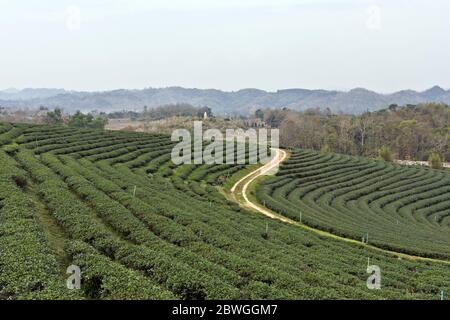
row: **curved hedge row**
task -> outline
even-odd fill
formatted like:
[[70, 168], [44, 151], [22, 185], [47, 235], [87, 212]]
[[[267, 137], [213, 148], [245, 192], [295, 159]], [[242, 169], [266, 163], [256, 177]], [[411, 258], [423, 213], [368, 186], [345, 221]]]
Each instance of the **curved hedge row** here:
[[[0, 139], [6, 134], [7, 145], [1, 148], [0, 158], [5, 165], [0, 182], [0, 217], [9, 223], [0, 227], [0, 298], [47, 298], [160, 299], [176, 298], [189, 299], [324, 299], [328, 298], [373, 299], [399, 298], [436, 299], [441, 289], [449, 290], [448, 281], [450, 271], [446, 265], [403, 260], [366, 248], [319, 236], [314, 233], [249, 213], [223, 197], [213, 185], [241, 169], [242, 165], [211, 166], [193, 165], [177, 166], [169, 161], [172, 143], [167, 136], [125, 132], [110, 132], [59, 127], [5, 125], [0, 127]], [[392, 173], [389, 166], [365, 160], [333, 155], [324, 157], [320, 154], [300, 153], [289, 158], [282, 176], [267, 184], [272, 198], [278, 195], [289, 202], [279, 202], [289, 208], [293, 199], [287, 197], [298, 191], [298, 183], [306, 186], [296, 195], [310, 196], [310, 202], [321, 201], [346, 208], [365, 205], [398, 208], [399, 215], [409, 208], [415, 212], [410, 218], [427, 217], [423, 223], [442, 225], [447, 222], [445, 192], [435, 192], [432, 197], [411, 202], [404, 199], [413, 187], [423, 178], [438, 186], [440, 177], [427, 171]], [[48, 225], [27, 211], [32, 202], [62, 230], [65, 246], [53, 248]], [[83, 273], [82, 291], [68, 291], [65, 287], [65, 263], [80, 265]], [[373, 291], [366, 289], [367, 257], [382, 268], [383, 290]], [[42, 260], [26, 278], [21, 277], [29, 266], [25, 262], [35, 256]], [[377, 172], [384, 172], [390, 186], [382, 186], [382, 180], [375, 182]], [[15, 127], [20, 134], [14, 138], [7, 134]], [[355, 187], [366, 182], [366, 193]], [[358, 178], [358, 173], [364, 173], [368, 181]], [[342, 187], [338, 191], [332, 188], [334, 182]], [[358, 223], [358, 216], [353, 216], [349, 222]], [[388, 198], [399, 192], [401, 199]], [[377, 192], [368, 191], [377, 185]], [[402, 181], [393, 182], [397, 176]], [[399, 208], [397, 200], [403, 201]]]
[[296, 150], [291, 158], [283, 164], [277, 176], [264, 182], [257, 190], [257, 198], [271, 209], [299, 222], [301, 214], [302, 222], [310, 226], [331, 232], [343, 236], [359, 240], [369, 235], [369, 242], [382, 248], [423, 256], [450, 259], [450, 247], [449, 226], [443, 222], [450, 213], [449, 209], [450, 191], [450, 176], [448, 172], [419, 167], [406, 167], [380, 161], [334, 154], [322, 154], [314, 151]]

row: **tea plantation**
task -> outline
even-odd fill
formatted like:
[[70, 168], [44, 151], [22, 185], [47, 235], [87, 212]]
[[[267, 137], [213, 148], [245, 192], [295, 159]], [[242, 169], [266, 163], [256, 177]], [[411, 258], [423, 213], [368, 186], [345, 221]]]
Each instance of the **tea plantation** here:
[[257, 198], [273, 210], [297, 221], [301, 219], [304, 224], [342, 236], [364, 241], [384, 249], [432, 258], [450, 259], [450, 171], [434, 170], [427, 167], [407, 167], [386, 162], [335, 154], [301, 150], [295, 150], [289, 160], [284, 162], [276, 177], [266, 180], [257, 191]]
[[[215, 187], [243, 169], [244, 165], [175, 165], [169, 160], [173, 143], [163, 135], [0, 123], [0, 299], [438, 299], [440, 291], [450, 292], [450, 264], [404, 259], [364, 246], [326, 237], [299, 227], [268, 219], [256, 213], [247, 211], [225, 198]], [[289, 159], [278, 177], [268, 180], [257, 190], [268, 206], [295, 219], [301, 209], [306, 223], [357, 239], [369, 229], [369, 242], [405, 251], [446, 258], [450, 255], [447, 189], [449, 184], [446, 173], [420, 168], [405, 169], [384, 163], [335, 155], [323, 155], [299, 150]], [[382, 290], [370, 290], [366, 287], [368, 258], [382, 269]], [[68, 290], [66, 268], [73, 264], [82, 270], [82, 290]]]

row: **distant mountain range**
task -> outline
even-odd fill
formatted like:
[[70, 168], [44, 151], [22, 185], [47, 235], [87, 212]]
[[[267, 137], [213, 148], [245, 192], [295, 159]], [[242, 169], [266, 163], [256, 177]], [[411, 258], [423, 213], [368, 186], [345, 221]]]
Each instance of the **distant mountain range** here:
[[347, 92], [339, 91], [296, 89], [288, 89], [271, 92], [255, 89], [245, 89], [233, 92], [228, 92], [212, 89], [192, 89], [179, 87], [157, 88], [150, 88], [139, 90], [128, 90], [124, 89], [100, 92], [87, 92], [67, 91], [63, 89], [25, 89], [21, 90], [9, 89], [0, 92], [0, 106], [6, 108], [36, 108], [43, 106], [50, 108], [60, 107], [71, 113], [77, 110], [86, 111], [98, 110], [107, 112], [123, 110], [142, 110], [145, 105], [151, 108], [167, 104], [178, 103], [187, 103], [197, 106], [209, 106], [215, 114], [224, 115], [250, 114], [259, 108], [281, 108], [285, 107], [301, 111], [310, 108], [329, 108], [334, 112], [338, 112], [359, 114], [368, 110], [373, 111], [385, 108], [392, 104], [402, 105], [429, 102], [442, 102], [450, 105], [450, 90], [445, 90], [437, 85], [425, 91], [421, 92], [410, 90], [405, 90], [389, 94], [381, 94], [362, 88], [353, 89]]
[[39, 99], [43, 99], [56, 96], [56, 95], [68, 93], [65, 89], [40, 89], [28, 88], [20, 90], [14, 88], [10, 88], [0, 92], [0, 100], [22, 100]]

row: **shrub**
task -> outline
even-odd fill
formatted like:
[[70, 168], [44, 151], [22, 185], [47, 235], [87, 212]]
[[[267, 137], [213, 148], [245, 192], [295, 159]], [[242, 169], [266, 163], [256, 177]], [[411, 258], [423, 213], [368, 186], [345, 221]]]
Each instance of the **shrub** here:
[[[372, 249], [332, 239], [289, 224], [273, 221], [269, 231], [266, 219], [250, 212], [224, 197], [221, 190], [211, 186], [245, 167], [241, 165], [202, 165], [179, 168], [170, 163], [171, 142], [168, 136], [49, 126], [0, 125], [0, 156], [0, 299], [259, 299], [389, 299], [397, 298], [434, 299], [440, 290], [450, 291], [450, 287], [443, 284], [450, 274], [447, 265], [402, 259]], [[450, 176], [448, 172], [419, 167], [412, 168], [338, 154], [292, 149], [290, 157], [281, 167], [279, 174], [264, 181], [255, 191], [259, 201], [271, 209], [305, 225], [357, 240], [369, 230], [371, 244], [380, 248], [448, 260], [450, 252], [447, 224], [450, 207]], [[365, 257], [386, 267], [384, 290], [373, 292], [366, 290]], [[66, 290], [66, 261], [82, 269], [81, 290]], [[56, 230], [57, 242], [47, 236]], [[150, 180], [145, 172], [156, 172]], [[27, 180], [32, 187], [21, 189]]]
[[443, 169], [443, 163], [441, 157], [438, 153], [434, 152], [432, 152], [429, 156], [428, 160], [430, 167], [432, 167], [434, 169]]
[[321, 153], [328, 153], [332, 152], [331, 148], [328, 144], [324, 144], [321, 148]]
[[27, 182], [26, 178], [22, 176], [15, 175], [11, 177], [13, 181], [14, 181], [16, 185], [22, 189], [23, 189], [27, 186]]
[[385, 161], [392, 162], [393, 160], [391, 149], [387, 146], [383, 146], [379, 149], [378, 154], [379, 152], [379, 157]]

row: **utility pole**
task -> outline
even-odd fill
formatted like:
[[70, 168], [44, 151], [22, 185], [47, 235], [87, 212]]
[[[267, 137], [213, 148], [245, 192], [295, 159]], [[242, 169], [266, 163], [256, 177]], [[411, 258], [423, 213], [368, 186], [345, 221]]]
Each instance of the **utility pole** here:
[[133, 197], [135, 197], [136, 193], [137, 186], [135, 184], [133, 192]]

